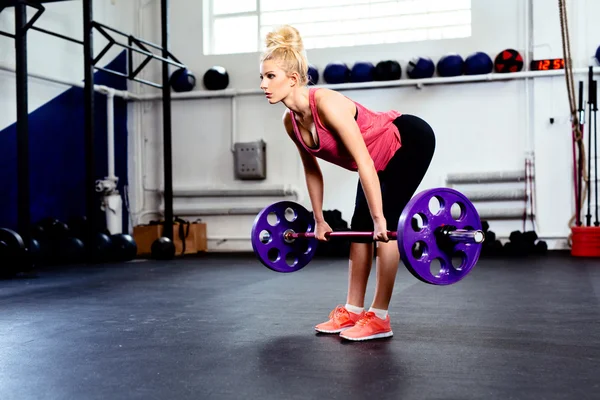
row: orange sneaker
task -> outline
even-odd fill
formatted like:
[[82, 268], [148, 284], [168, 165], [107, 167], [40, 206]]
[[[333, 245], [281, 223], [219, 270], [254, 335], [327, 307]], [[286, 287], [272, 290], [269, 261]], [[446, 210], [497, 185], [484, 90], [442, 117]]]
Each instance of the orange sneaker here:
[[393, 334], [390, 323], [390, 319], [389, 314], [384, 321], [377, 317], [374, 312], [366, 312], [364, 316], [360, 320], [356, 322], [355, 326], [344, 331], [340, 336], [345, 339], [355, 341], [360, 341], [381, 338], [391, 337]]
[[338, 305], [329, 315], [329, 319], [328, 321], [315, 326], [315, 330], [322, 333], [339, 333], [354, 326], [356, 322], [362, 318], [365, 314], [364, 310], [361, 314], [356, 314], [349, 311], [342, 305]]

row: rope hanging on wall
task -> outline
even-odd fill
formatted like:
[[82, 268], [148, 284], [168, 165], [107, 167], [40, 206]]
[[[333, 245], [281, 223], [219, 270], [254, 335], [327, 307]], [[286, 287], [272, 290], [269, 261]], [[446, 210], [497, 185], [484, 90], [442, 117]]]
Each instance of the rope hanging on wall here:
[[[579, 118], [575, 94], [575, 89], [568, 23], [566, 4], [566, 0], [558, 0], [559, 8], [563, 54], [565, 62], [565, 75], [569, 100], [572, 125], [573, 151], [574, 183], [574, 194], [576, 207], [576, 211], [569, 221], [569, 227], [573, 226], [573, 224], [580, 225], [580, 211], [583, 205], [587, 193], [588, 183], [586, 180], [581, 178], [587, 176], [585, 169], [585, 150], [583, 140], [583, 135], [582, 122]], [[571, 239], [569, 235], [569, 244]], [[575, 154], [578, 153], [579, 157]]]

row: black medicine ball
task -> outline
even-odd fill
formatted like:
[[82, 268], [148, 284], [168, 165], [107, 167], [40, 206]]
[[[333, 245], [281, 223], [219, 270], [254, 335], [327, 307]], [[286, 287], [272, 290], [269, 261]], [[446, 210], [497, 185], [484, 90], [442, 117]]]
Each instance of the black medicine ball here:
[[397, 61], [391, 60], [384, 60], [386, 61], [381, 61], [376, 65], [374, 75], [374, 81], [380, 81], [399, 80], [402, 74], [402, 70], [400, 65]]
[[193, 90], [196, 84], [196, 79], [194, 75], [191, 71], [186, 68], [180, 68], [175, 71], [171, 76], [169, 80], [170, 84], [174, 91], [179, 92], [187, 92]]
[[495, 72], [502, 73], [512, 73], [521, 71], [523, 67], [524, 62], [523, 58], [517, 50], [511, 49], [506, 49], [497, 55], [494, 62], [494, 66]]
[[203, 81], [204, 85], [207, 90], [221, 90], [226, 89], [229, 84], [229, 78], [227, 70], [223, 67], [219, 66], [214, 66], [205, 72], [203, 77]]

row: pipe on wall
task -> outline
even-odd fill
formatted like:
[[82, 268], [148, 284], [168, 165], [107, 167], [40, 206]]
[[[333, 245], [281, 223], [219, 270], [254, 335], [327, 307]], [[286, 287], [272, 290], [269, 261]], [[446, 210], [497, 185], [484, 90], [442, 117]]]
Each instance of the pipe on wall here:
[[514, 208], [508, 208], [504, 209], [478, 209], [478, 213], [481, 220], [522, 220], [525, 215], [527, 219], [530, 219], [533, 215], [530, 213], [525, 214], [525, 213], [524, 209]]
[[520, 170], [518, 171], [502, 171], [486, 172], [464, 173], [460, 173], [448, 174], [446, 178], [447, 184], [483, 183], [519, 182], [524, 181], [525, 177], [525, 170]]
[[[184, 207], [183, 207], [174, 207], [174, 214], [185, 216], [227, 216], [238, 215], [236, 216], [245, 215], [257, 215], [261, 210], [262, 212], [263, 207], [235, 207], [213, 208]], [[164, 213], [164, 210], [160, 211]]]
[[506, 201], [524, 201], [526, 198], [526, 193], [525, 189], [506, 189], [502, 190], [483, 190], [461, 191], [469, 200], [473, 202]]
[[294, 196], [297, 200], [299, 197], [299, 190], [292, 186], [282, 186], [278, 187], [252, 188], [218, 188], [214, 187], [198, 188], [174, 188], [173, 193], [174, 197], [277, 197]]

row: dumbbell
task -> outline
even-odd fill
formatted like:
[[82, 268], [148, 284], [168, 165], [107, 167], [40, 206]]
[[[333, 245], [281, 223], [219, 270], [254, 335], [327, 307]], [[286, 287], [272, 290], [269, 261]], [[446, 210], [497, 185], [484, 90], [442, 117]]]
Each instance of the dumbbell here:
[[[461, 280], [473, 269], [479, 258], [485, 237], [477, 210], [465, 195], [451, 188], [436, 188], [423, 191], [412, 198], [403, 210], [398, 222], [397, 232], [388, 231], [388, 238], [397, 242], [401, 258], [408, 270], [418, 279], [426, 283], [436, 285], [446, 285], [453, 284]], [[266, 207], [256, 216], [252, 227], [251, 236], [253, 249], [258, 259], [267, 267], [274, 271], [284, 273], [295, 272], [305, 267], [312, 259], [315, 254], [318, 243], [314, 231], [315, 224], [310, 212], [299, 204], [289, 201], [281, 201]], [[373, 232], [334, 231], [327, 234], [328, 237], [373, 237]], [[441, 266], [439, 271], [431, 272], [431, 262], [438, 260]], [[435, 198], [439, 204], [435, 211], [430, 209], [430, 202]], [[458, 205], [460, 210], [459, 215], [453, 215], [452, 205]], [[453, 260], [459, 256], [462, 260], [459, 265], [453, 265]]]

